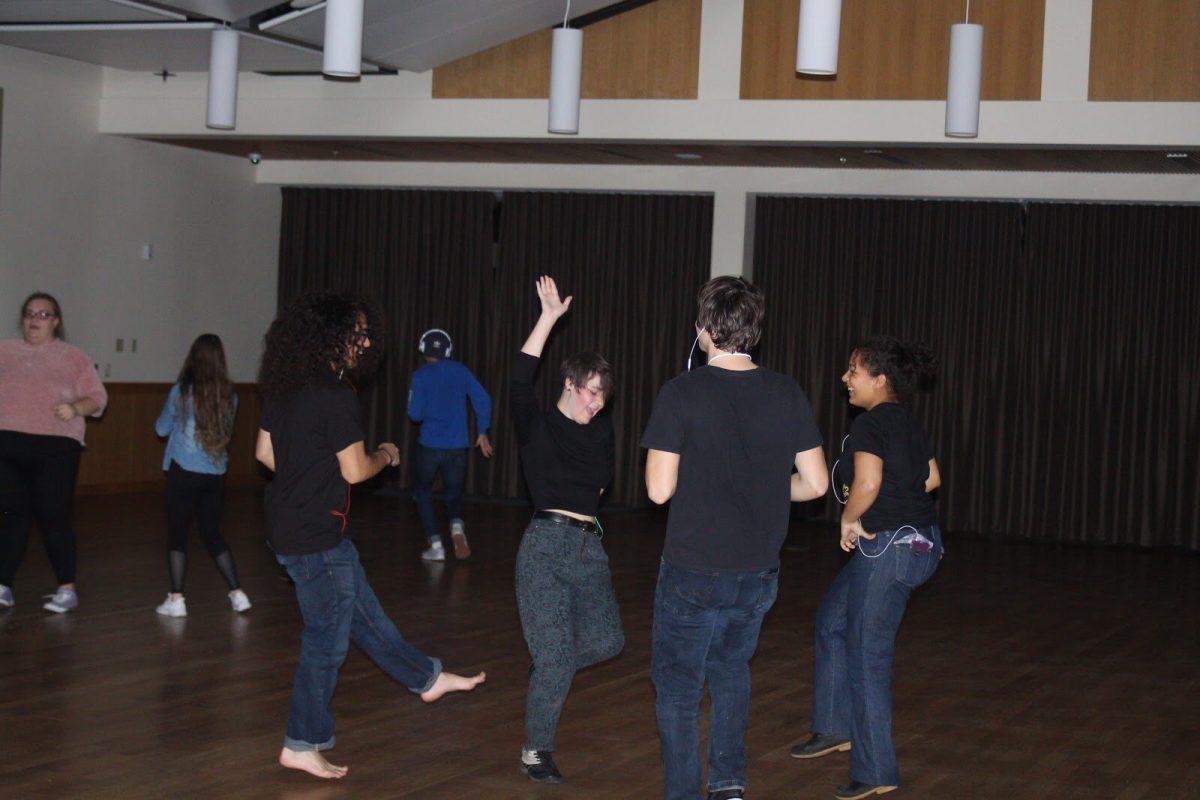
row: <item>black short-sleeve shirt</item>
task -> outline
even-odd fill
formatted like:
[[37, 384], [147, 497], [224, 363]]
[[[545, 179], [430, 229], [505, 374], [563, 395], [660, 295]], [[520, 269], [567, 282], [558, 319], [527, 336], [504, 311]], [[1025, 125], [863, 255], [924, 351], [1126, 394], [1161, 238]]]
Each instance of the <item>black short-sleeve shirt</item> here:
[[614, 435], [611, 419], [607, 413], [600, 414], [587, 424], [577, 423], [553, 406], [548, 412], [540, 408], [534, 388], [534, 377], [541, 359], [519, 352], [513, 364], [510, 388], [510, 403], [516, 427], [521, 461], [526, 482], [535, 508], [542, 510], [557, 509], [595, 517], [601, 500], [601, 491], [611, 483], [614, 473]]
[[937, 523], [936, 505], [932, 495], [925, 491], [925, 482], [929, 475], [928, 463], [933, 456], [929, 441], [919, 423], [905, 407], [896, 403], [882, 403], [861, 414], [853, 421], [843, 456], [838, 460], [836, 480], [852, 487], [854, 478], [854, 452], [867, 452], [879, 457], [883, 462], [883, 474], [878, 497], [862, 517], [863, 528], [869, 532], [894, 530], [903, 526], [925, 527]]
[[661, 389], [641, 441], [641, 447], [680, 454], [677, 488], [670, 505], [664, 559], [675, 565], [693, 569], [748, 571], [778, 567], [780, 549], [786, 537], [790, 512], [790, 478], [797, 453], [821, 446], [822, 440], [806, 395], [793, 378], [762, 368], [742, 372], [705, 366], [678, 376]]
[[355, 391], [331, 373], [329, 378], [304, 389], [282, 402], [267, 402], [263, 407], [261, 428], [270, 434], [275, 460], [275, 474], [265, 493], [265, 507], [268, 526], [268, 541], [275, 552], [286, 555], [300, 555], [324, 551], [336, 546], [342, 537], [349, 534], [350, 485], [342, 477], [336, 453], [365, 438], [360, 419], [360, 409]]

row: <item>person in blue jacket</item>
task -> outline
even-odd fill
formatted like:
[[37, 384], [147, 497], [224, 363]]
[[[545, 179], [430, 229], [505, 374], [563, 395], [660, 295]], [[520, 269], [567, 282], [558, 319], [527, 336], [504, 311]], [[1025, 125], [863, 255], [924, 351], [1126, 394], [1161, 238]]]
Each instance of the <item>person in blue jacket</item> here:
[[432, 489], [435, 478], [440, 471], [454, 552], [458, 559], [469, 558], [470, 550], [465, 531], [462, 498], [470, 446], [466, 405], [469, 400], [475, 414], [478, 434], [474, 443], [486, 459], [494, 453], [488, 434], [491, 418], [491, 398], [467, 367], [449, 357], [454, 346], [448, 332], [436, 328], [425, 332], [419, 340], [418, 349], [426, 362], [413, 373], [409, 397], [408, 414], [412, 421], [421, 425], [417, 454], [413, 472], [413, 494], [428, 544], [421, 558], [430, 561], [445, 561], [445, 549], [437, 525], [432, 502]]
[[183, 594], [187, 560], [187, 535], [194, 517], [205, 547], [229, 587], [228, 597], [234, 612], [245, 612], [252, 605], [240, 586], [232, 553], [219, 531], [223, 502], [223, 479], [228, 463], [227, 447], [232, 435], [238, 400], [233, 384], [228, 377], [222, 340], [214, 334], [202, 334], [194, 342], [156, 423], [157, 435], [168, 438], [163, 460], [167, 481], [165, 501], [168, 537], [167, 561], [170, 590], [165, 601], [155, 609], [159, 615], [183, 618], [187, 613]]

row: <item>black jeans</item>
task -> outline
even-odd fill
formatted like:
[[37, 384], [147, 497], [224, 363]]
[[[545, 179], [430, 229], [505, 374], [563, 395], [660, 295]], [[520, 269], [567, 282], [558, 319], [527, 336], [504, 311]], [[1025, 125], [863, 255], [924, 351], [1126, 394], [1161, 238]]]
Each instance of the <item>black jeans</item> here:
[[535, 519], [529, 523], [520, 545], [516, 562], [516, 591], [523, 633], [533, 660], [526, 704], [525, 749], [553, 751], [558, 720], [576, 670], [616, 656], [623, 648], [624, 636], [612, 584], [608, 558], [597, 535], [561, 523]]
[[82, 446], [70, 437], [28, 434], [11, 431], [0, 431], [0, 584], [11, 587], [26, 550], [31, 520], [36, 521], [41, 532], [43, 544], [60, 585], [74, 583], [76, 576], [76, 541], [72, 521], [74, 493]]

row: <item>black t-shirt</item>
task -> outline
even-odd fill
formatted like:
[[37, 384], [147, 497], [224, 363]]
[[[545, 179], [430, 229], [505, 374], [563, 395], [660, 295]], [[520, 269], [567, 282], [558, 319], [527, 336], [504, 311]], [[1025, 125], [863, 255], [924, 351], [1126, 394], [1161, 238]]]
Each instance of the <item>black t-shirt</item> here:
[[705, 366], [677, 376], [661, 389], [641, 441], [641, 447], [680, 454], [677, 488], [670, 506], [664, 558], [674, 565], [695, 569], [747, 571], [778, 567], [780, 550], [787, 533], [790, 511], [790, 478], [797, 453], [821, 446], [822, 440], [806, 395], [793, 378], [762, 368], [742, 372]]
[[836, 481], [852, 487], [854, 478], [854, 452], [866, 452], [877, 456], [883, 460], [883, 473], [878, 497], [862, 517], [863, 528], [868, 532], [895, 530], [903, 526], [925, 527], [937, 523], [936, 505], [932, 496], [924, 487], [929, 471], [928, 463], [933, 457], [930, 444], [919, 423], [904, 406], [894, 403], [882, 403], [861, 414], [854, 420], [836, 471]]
[[328, 379], [301, 390], [283, 402], [267, 402], [263, 407], [261, 428], [270, 434], [275, 460], [275, 476], [264, 492], [269, 544], [277, 554], [302, 555], [332, 549], [349, 531], [350, 486], [342, 477], [336, 453], [365, 438], [360, 421], [360, 409], [355, 392], [331, 373]]
[[540, 359], [518, 352], [511, 374], [511, 406], [516, 426], [520, 456], [527, 484], [535, 509], [558, 509], [594, 517], [599, 506], [602, 491], [612, 481], [614, 472], [614, 436], [611, 420], [606, 413], [599, 414], [588, 424], [579, 424], [554, 407], [544, 413], [537, 402], [533, 381]]

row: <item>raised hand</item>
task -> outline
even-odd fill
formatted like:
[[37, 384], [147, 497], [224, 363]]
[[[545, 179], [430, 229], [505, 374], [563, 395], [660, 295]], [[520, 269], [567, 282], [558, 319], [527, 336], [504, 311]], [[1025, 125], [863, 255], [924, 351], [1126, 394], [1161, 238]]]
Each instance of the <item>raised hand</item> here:
[[568, 295], [564, 300], [560, 298], [557, 286], [553, 278], [546, 276], [540, 276], [536, 282], [537, 293], [542, 306], [542, 314], [554, 320], [560, 319], [568, 310], [573, 297]]

